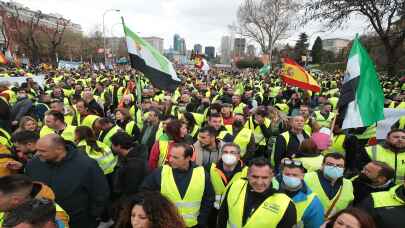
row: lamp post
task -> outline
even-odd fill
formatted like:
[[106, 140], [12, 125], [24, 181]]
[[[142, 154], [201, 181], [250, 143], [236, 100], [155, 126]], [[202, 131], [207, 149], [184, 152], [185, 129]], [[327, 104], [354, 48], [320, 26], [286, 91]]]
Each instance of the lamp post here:
[[103, 41], [104, 58], [104, 63], [105, 67], [107, 64], [107, 60], [106, 45], [105, 29], [105, 25], [104, 21], [105, 22], [104, 18], [105, 20], [105, 15], [109, 12], [120, 12], [120, 10], [116, 9], [110, 9], [106, 10], [103, 14]]

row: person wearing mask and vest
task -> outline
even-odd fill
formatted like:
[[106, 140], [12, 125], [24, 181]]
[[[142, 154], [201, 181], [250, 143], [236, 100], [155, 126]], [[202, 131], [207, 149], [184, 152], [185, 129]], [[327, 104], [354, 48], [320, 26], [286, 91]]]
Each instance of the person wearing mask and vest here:
[[394, 179], [395, 183], [399, 184], [404, 182], [405, 178], [404, 179], [405, 171], [405, 130], [401, 129], [392, 129], [388, 134], [386, 139], [384, 143], [371, 146], [365, 148], [367, 155], [363, 156], [366, 163], [370, 161], [380, 161], [385, 162], [391, 167], [395, 170], [395, 175]]
[[218, 216], [217, 228], [292, 228], [297, 222], [297, 210], [292, 200], [285, 194], [273, 188], [272, 183], [273, 175], [273, 171], [266, 159], [260, 158], [256, 158], [251, 161], [248, 171], [247, 179], [239, 179], [234, 181], [227, 189], [222, 201]]
[[320, 111], [316, 111], [314, 112], [315, 118], [317, 122], [320, 126], [321, 127], [331, 128], [331, 124], [335, 116], [335, 115], [332, 111], [332, 106], [330, 103], [326, 103], [324, 104], [323, 104], [321, 109]]
[[113, 123], [110, 119], [106, 118], [99, 118], [95, 120], [93, 125], [93, 129], [96, 135], [98, 135], [98, 140], [102, 142], [111, 149], [111, 137], [115, 134], [120, 131], [124, 131], [118, 126], [113, 124]]
[[59, 135], [65, 140], [72, 142], [74, 142], [74, 132], [76, 127], [75, 126], [67, 125], [64, 120], [64, 114], [56, 111], [50, 110], [45, 113], [45, 117], [44, 120], [45, 124], [41, 129], [40, 133], [40, 137], [42, 137], [49, 134], [55, 133]]
[[361, 203], [358, 207], [366, 211], [373, 217], [376, 224], [379, 228], [383, 227], [392, 228], [400, 228], [404, 227], [405, 221], [405, 215], [404, 217], [405, 209], [405, 182], [390, 188], [388, 191], [374, 192]]
[[91, 158], [95, 160], [103, 171], [104, 175], [111, 174], [114, 170], [116, 162], [116, 159], [110, 148], [103, 143], [97, 140], [91, 128], [84, 126], [80, 126], [75, 129], [75, 140], [77, 147], [87, 154]]
[[323, 224], [324, 220], [324, 210], [321, 202], [314, 192], [305, 184], [304, 180], [305, 169], [301, 161], [295, 160], [291, 160], [287, 158], [282, 161], [281, 168], [281, 175], [277, 178], [280, 184], [280, 190], [290, 197], [296, 205], [298, 221], [298, 227], [313, 228], [319, 228]]
[[302, 142], [309, 137], [303, 129], [304, 125], [304, 116], [298, 115], [290, 118], [289, 122], [290, 126], [290, 130], [282, 133], [277, 137], [274, 149], [272, 155], [272, 161], [276, 168], [279, 167], [282, 158], [288, 157], [292, 158], [297, 152]]
[[344, 156], [338, 153], [331, 153], [326, 155], [325, 155], [322, 167], [319, 171], [306, 173], [304, 179], [309, 188], [318, 196], [321, 201], [324, 208], [325, 216], [326, 219], [332, 216], [336, 213], [346, 208], [350, 205], [354, 198], [353, 191], [353, 186], [351, 181], [343, 177], [345, 166], [345, 160]]
[[202, 166], [197, 166], [192, 162], [193, 150], [189, 145], [181, 143], [175, 143], [171, 148], [170, 152], [169, 165], [164, 165], [150, 174], [144, 181], [141, 187], [141, 190], [152, 191], [159, 191], [173, 203], [175, 204], [184, 220], [187, 227], [206, 228], [207, 226], [209, 212], [214, 203], [214, 193], [210, 182], [209, 177]]
[[247, 128], [253, 131], [255, 143], [256, 143], [257, 149], [255, 156], [258, 157], [262, 156], [267, 157], [269, 156], [267, 148], [267, 145], [270, 138], [272, 136], [271, 132], [271, 125], [270, 127], [271, 122], [269, 118], [267, 117], [268, 115], [268, 110], [263, 106], [259, 106], [254, 113], [245, 124], [245, 128]]
[[389, 165], [384, 162], [372, 161], [366, 165], [358, 176], [352, 178], [354, 198], [353, 205], [356, 206], [360, 203], [372, 193], [376, 192], [387, 191], [392, 187], [395, 186], [394, 179], [395, 172]]
[[235, 114], [233, 124], [229, 126], [226, 126], [228, 133], [224, 138], [225, 143], [226, 142], [232, 142], [236, 144], [240, 147], [241, 151], [241, 156], [244, 161], [250, 160], [251, 158], [255, 156], [256, 148], [254, 135], [252, 131], [244, 126], [245, 124], [245, 120], [243, 115], [241, 114]]

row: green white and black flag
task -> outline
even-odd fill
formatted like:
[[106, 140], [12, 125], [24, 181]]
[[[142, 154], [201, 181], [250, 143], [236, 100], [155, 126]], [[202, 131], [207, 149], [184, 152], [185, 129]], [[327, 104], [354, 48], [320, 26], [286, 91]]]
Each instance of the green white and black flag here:
[[346, 72], [342, 86], [341, 94], [338, 106], [344, 116], [342, 127], [342, 129], [355, 128], [369, 126], [384, 118], [384, 96], [382, 88], [378, 79], [375, 67], [367, 52], [361, 44], [357, 36], [353, 42], [353, 44], [349, 56]]
[[126, 38], [127, 47], [132, 67], [142, 72], [151, 82], [157, 88], [170, 91], [174, 91], [181, 82], [177, 75], [172, 63], [150, 44], [128, 28], [125, 24], [123, 18], [122, 21]]

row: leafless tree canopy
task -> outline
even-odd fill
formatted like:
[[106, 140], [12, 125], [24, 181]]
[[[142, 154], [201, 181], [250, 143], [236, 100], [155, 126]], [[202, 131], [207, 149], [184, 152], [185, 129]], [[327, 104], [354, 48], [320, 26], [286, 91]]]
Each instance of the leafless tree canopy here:
[[307, 21], [314, 20], [324, 21], [329, 28], [339, 28], [353, 15], [360, 15], [366, 18], [371, 26], [378, 35], [382, 42], [387, 52], [389, 63], [387, 67], [390, 75], [395, 74], [397, 57], [397, 50], [403, 43], [405, 39], [405, 29], [401, 25], [405, 19], [404, 6], [405, 8], [405, 0], [312, 0], [306, 2], [305, 7], [306, 11]]
[[241, 35], [256, 42], [260, 47], [263, 53], [271, 54], [276, 42], [284, 38], [287, 33], [292, 27], [295, 16], [299, 6], [297, 2], [293, 0], [245, 0], [240, 6], [237, 13], [237, 17], [238, 21], [237, 25], [234, 29]]

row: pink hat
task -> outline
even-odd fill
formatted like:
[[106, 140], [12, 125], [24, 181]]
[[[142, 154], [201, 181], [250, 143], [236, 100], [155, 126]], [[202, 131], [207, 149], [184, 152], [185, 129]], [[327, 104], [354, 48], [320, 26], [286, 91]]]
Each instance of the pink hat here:
[[311, 138], [317, 146], [319, 150], [325, 150], [329, 148], [331, 144], [331, 140], [330, 135], [323, 133], [317, 132], [312, 134]]

